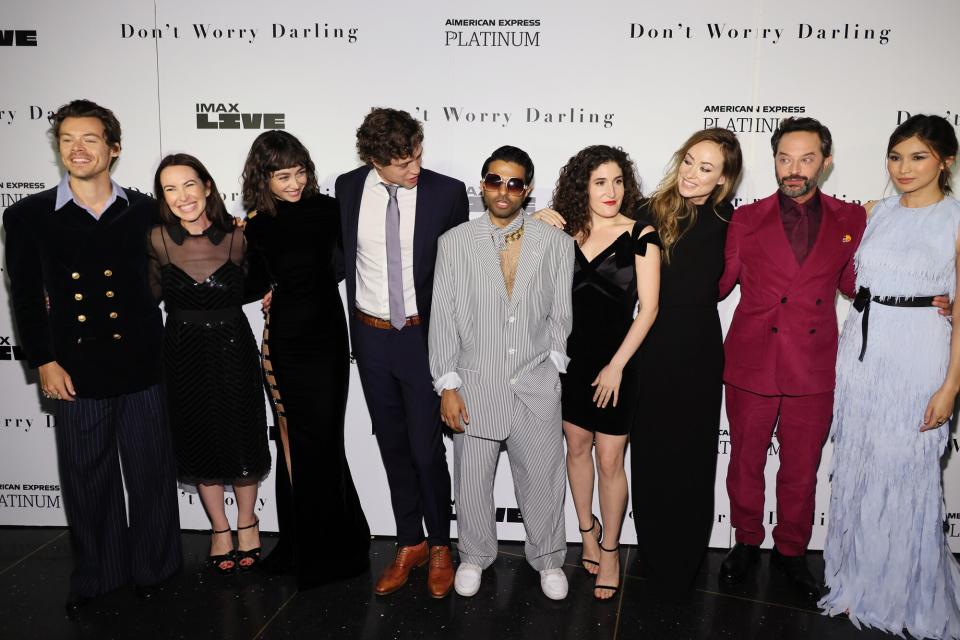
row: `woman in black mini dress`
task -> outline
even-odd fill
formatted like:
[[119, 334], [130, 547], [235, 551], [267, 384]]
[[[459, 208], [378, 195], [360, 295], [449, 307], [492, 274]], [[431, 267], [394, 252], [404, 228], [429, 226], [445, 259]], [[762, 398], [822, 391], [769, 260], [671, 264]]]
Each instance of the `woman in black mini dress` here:
[[[587, 571], [597, 575], [594, 596], [602, 600], [612, 599], [619, 587], [619, 538], [627, 500], [627, 482], [624, 467], [624, 453], [636, 406], [638, 386], [635, 354], [657, 316], [660, 265], [659, 240], [650, 222], [623, 215], [634, 210], [641, 197], [634, 166], [627, 154], [616, 148], [601, 145], [584, 148], [561, 171], [553, 197], [553, 211], [540, 212], [544, 221], [557, 223], [560, 219], [576, 241], [573, 287], [573, 327], [566, 346], [570, 360], [566, 373], [561, 376], [563, 427], [567, 443], [567, 471], [583, 541], [582, 564]], [[593, 514], [593, 489], [596, 474], [602, 525]]]

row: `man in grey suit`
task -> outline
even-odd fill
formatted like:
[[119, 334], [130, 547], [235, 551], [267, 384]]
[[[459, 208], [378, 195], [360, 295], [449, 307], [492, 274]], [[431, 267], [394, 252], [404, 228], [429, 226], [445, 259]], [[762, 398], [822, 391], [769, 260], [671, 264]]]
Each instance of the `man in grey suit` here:
[[493, 495], [496, 467], [502, 444], [507, 448], [517, 498], [526, 531], [525, 551], [529, 563], [540, 572], [542, 592], [555, 601], [567, 597], [567, 581], [562, 569], [566, 548], [564, 524], [565, 470], [561, 414], [559, 373], [567, 369], [566, 342], [572, 325], [571, 290], [574, 261], [574, 241], [561, 231], [521, 214], [530, 191], [535, 167], [527, 154], [514, 146], [499, 147], [483, 165], [481, 184], [486, 213], [447, 232], [439, 239], [429, 337], [430, 366], [436, 391], [441, 397], [441, 418], [454, 432], [454, 481], [461, 562], [453, 585], [460, 596], [473, 596], [479, 589], [482, 572], [497, 556], [497, 535]]

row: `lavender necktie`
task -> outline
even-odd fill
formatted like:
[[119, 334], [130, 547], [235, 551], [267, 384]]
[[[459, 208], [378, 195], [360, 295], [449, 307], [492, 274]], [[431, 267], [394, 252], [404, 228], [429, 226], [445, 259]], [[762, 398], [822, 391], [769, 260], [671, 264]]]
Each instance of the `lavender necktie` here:
[[398, 186], [383, 183], [389, 195], [385, 218], [385, 239], [387, 259], [387, 273], [390, 320], [392, 326], [398, 330], [402, 329], [406, 322], [399, 227], [400, 229], [400, 215], [397, 197]]

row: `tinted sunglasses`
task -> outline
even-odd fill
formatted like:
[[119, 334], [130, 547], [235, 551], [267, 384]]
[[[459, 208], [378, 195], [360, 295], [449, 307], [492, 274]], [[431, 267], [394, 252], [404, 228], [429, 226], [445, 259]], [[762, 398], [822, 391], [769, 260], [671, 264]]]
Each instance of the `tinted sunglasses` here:
[[[511, 196], [518, 197], [523, 195], [527, 185], [523, 179], [515, 177], [505, 180], [507, 194]], [[482, 183], [483, 189], [487, 191], [498, 192], [504, 183], [504, 178], [498, 174], [492, 173], [487, 173], [484, 177]]]

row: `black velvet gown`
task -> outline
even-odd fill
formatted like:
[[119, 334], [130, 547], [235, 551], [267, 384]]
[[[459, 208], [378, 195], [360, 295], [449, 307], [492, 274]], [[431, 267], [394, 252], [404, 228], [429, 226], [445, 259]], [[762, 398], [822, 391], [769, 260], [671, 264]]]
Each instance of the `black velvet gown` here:
[[276, 485], [280, 541], [275, 552], [282, 559], [293, 558], [301, 589], [363, 573], [369, 566], [369, 529], [350, 472], [344, 450], [344, 424], [350, 369], [347, 329], [338, 283], [340, 243], [339, 210], [335, 199], [319, 194], [294, 203], [278, 201], [275, 217], [263, 212], [249, 218], [244, 232], [251, 246], [251, 260], [263, 259], [274, 289], [265, 335], [264, 366], [268, 381], [274, 379], [274, 402], [287, 424], [293, 482], [289, 480], [279, 435]]
[[[639, 405], [631, 436], [632, 503], [641, 568], [653, 588], [668, 599], [685, 600], [692, 594], [692, 586], [708, 544], [713, 524], [715, 481], [722, 393], [723, 341], [717, 306], [719, 281], [724, 268], [724, 251], [728, 222], [732, 215], [732, 207], [727, 202], [715, 208], [709, 204], [699, 206], [696, 222], [673, 247], [670, 263], [662, 262], [659, 315], [640, 349]], [[644, 206], [639, 215], [650, 216]]]

